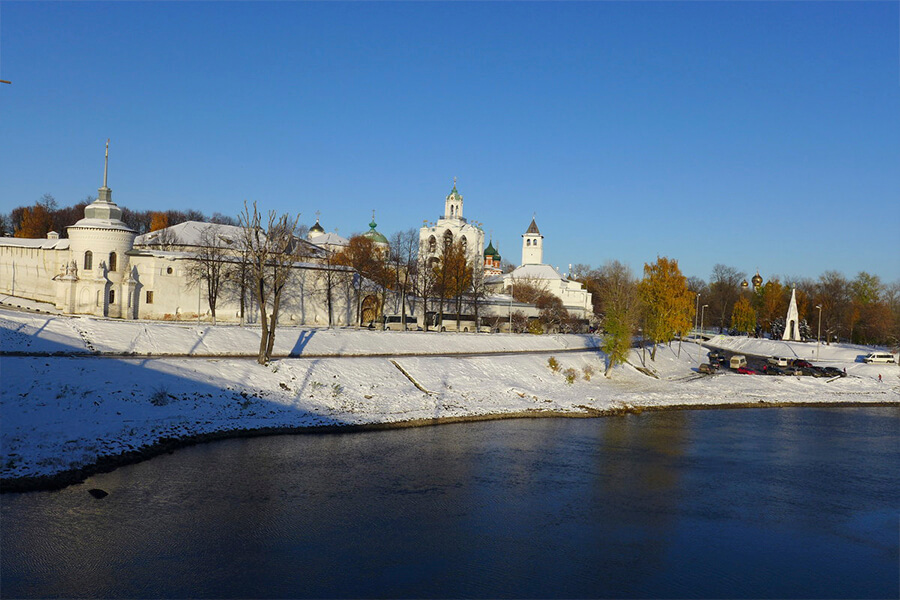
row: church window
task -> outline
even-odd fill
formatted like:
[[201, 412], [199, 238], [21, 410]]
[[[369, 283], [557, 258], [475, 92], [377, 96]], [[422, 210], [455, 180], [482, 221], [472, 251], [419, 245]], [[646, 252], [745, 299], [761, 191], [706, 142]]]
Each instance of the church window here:
[[428, 241], [428, 251], [432, 253], [436, 251], [436, 240], [435, 236], [431, 235]]
[[146, 303], [149, 304], [153, 304], [153, 291], [146, 291]]
[[92, 252], [89, 250], [84, 253], [84, 270], [92, 270]]
[[526, 241], [526, 246], [530, 246], [531, 245], [531, 241], [532, 240], [528, 239]]
[[173, 271], [172, 267], [168, 267], [167, 266], [166, 273], [170, 275], [174, 272]]
[[467, 252], [467, 238], [463, 235], [460, 240], [463, 252]]
[[117, 269], [117, 256], [115, 252], [111, 252], [109, 255], [109, 271], [115, 272]]
[[453, 235], [451, 231], [450, 230], [446, 230], [443, 237], [443, 242], [445, 247], [450, 247], [453, 243]]
[[112, 288], [109, 292], [109, 304], [114, 304], [115, 300], [115, 290], [112, 290]]

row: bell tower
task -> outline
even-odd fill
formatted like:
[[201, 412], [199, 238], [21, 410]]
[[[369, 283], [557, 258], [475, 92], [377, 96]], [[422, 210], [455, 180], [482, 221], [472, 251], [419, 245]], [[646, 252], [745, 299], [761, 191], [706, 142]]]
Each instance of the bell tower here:
[[462, 219], [463, 213], [463, 197], [458, 192], [456, 186], [456, 178], [454, 178], [454, 184], [450, 194], [446, 197], [444, 219]]
[[522, 257], [522, 265], [526, 265], [535, 264], [533, 265], [543, 264], [543, 246], [542, 241], [544, 236], [541, 235], [537, 226], [534, 218], [523, 236]]

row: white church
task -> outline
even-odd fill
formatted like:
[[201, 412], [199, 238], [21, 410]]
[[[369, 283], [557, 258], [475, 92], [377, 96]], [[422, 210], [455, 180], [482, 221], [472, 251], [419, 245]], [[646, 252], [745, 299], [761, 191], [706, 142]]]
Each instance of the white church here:
[[[580, 282], [567, 279], [555, 268], [543, 262], [544, 237], [540, 232], [533, 218], [522, 238], [521, 265], [510, 273], [502, 274], [500, 267], [501, 258], [491, 242], [487, 249], [484, 248], [484, 232], [481, 227], [468, 221], [463, 215], [463, 196], [458, 192], [455, 180], [453, 188], [445, 200], [444, 214], [435, 223], [427, 224], [420, 229], [420, 247], [430, 261], [438, 260], [443, 244], [460, 240], [474, 264], [483, 270], [485, 286], [494, 296], [487, 301], [489, 314], [499, 315], [508, 310], [510, 300], [508, 294], [517, 283], [527, 283], [559, 297], [569, 314], [579, 320], [590, 320], [593, 315], [591, 295]], [[536, 316], [536, 311], [522, 307], [529, 316]]]

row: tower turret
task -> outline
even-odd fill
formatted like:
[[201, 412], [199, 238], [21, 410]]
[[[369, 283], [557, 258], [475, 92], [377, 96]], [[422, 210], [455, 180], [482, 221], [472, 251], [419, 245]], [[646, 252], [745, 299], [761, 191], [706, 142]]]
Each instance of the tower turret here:
[[534, 218], [533, 218], [526, 232], [522, 235], [523, 239], [522, 254], [522, 265], [535, 264], [533, 265], [543, 264], [543, 246], [542, 241], [544, 236], [540, 234]]
[[456, 189], [456, 178], [454, 178], [454, 184], [450, 194], [446, 197], [444, 219], [462, 219], [463, 215], [463, 198]]

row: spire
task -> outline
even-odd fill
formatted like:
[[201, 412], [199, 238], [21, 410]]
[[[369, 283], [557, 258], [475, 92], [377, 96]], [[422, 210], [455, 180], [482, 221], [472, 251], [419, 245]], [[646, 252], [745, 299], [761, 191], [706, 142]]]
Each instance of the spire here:
[[108, 156], [109, 138], [106, 144], [105, 158], [103, 182], [103, 186], [98, 189], [98, 202], [108, 203], [112, 203], [111, 196], [111, 191], [107, 184], [108, 179]]
[[109, 137], [107, 140], [105, 154], [104, 176], [103, 183], [103, 188], [107, 188], [108, 164], [108, 159]]
[[535, 218], [533, 215], [533, 218], [526, 232], [526, 234], [536, 234], [540, 235], [540, 233], [536, 224]]

